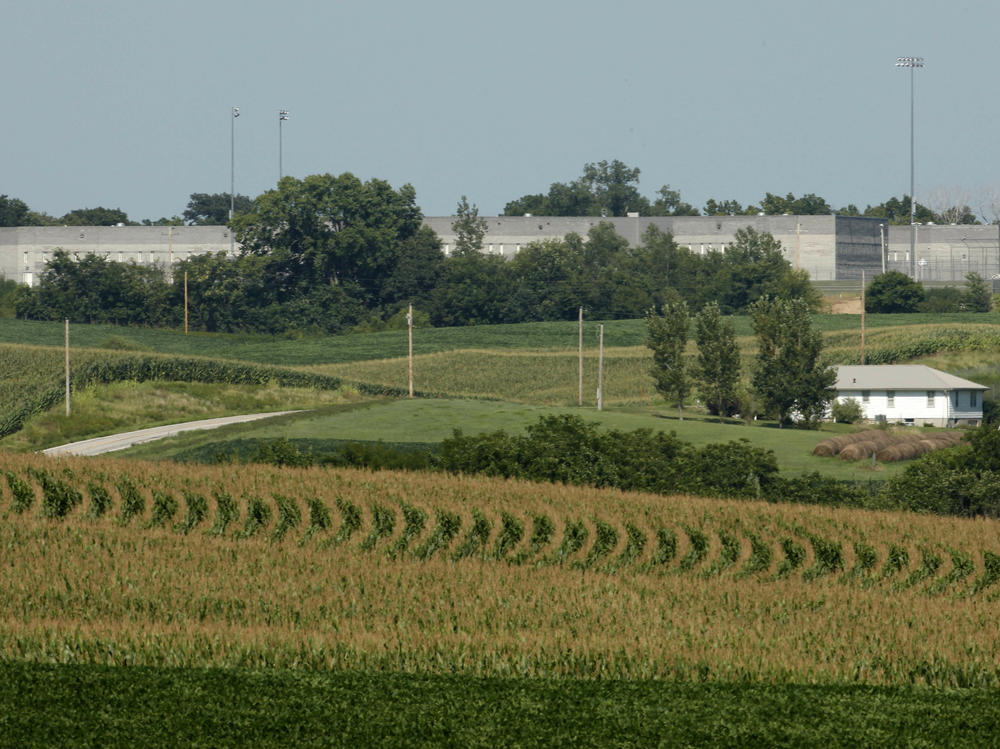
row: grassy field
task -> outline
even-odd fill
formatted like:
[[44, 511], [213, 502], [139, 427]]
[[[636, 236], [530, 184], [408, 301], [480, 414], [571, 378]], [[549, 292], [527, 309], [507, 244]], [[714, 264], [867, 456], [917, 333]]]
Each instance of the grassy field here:
[[0, 660], [188, 668], [271, 668], [557, 679], [665, 680], [687, 682], [910, 686], [995, 688], [1000, 686], [1000, 626], [994, 613], [1000, 596], [1000, 522], [638, 494], [493, 480], [385, 472], [184, 466], [104, 459], [47, 460], [38, 456], [3, 455], [1, 549], [16, 549], [1, 568]]
[[773, 422], [760, 422], [750, 427], [739, 421], [689, 416], [680, 422], [671, 409], [648, 407], [598, 411], [594, 408], [548, 407], [497, 401], [450, 399], [374, 400], [347, 406], [319, 409], [312, 413], [285, 417], [278, 420], [230, 426], [208, 432], [193, 432], [135, 447], [121, 453], [129, 457], [157, 460], [184, 459], [193, 453], [205, 454], [207, 445], [224, 452], [228, 441], [290, 439], [298, 442], [361, 441], [429, 446], [451, 436], [455, 428], [467, 434], [504, 430], [514, 434], [537, 422], [541, 416], [571, 412], [611, 430], [631, 431], [644, 428], [675, 433], [683, 440], [698, 445], [744, 439], [774, 451], [780, 467], [788, 476], [815, 471], [843, 480], [883, 480], [901, 471], [905, 463], [878, 464], [875, 470], [866, 461], [850, 462], [813, 456], [811, 451], [819, 441], [852, 429], [849, 425], [825, 424], [821, 430], [777, 429]]

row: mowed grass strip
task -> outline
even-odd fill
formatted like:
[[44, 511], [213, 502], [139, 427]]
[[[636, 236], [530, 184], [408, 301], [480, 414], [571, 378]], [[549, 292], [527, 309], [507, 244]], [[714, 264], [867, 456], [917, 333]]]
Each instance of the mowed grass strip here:
[[425, 445], [449, 438], [457, 428], [467, 435], [502, 430], [518, 434], [544, 416], [573, 414], [608, 429], [627, 431], [643, 429], [676, 433], [679, 438], [698, 446], [747, 439], [755, 445], [775, 452], [779, 467], [787, 476], [816, 471], [839, 479], [860, 481], [883, 480], [903, 470], [906, 463], [878, 464], [873, 471], [870, 462], [848, 462], [811, 455], [816, 444], [830, 436], [852, 430], [853, 426], [826, 424], [822, 430], [778, 429], [774, 423], [758, 422], [751, 427], [740, 421], [688, 416], [681, 422], [672, 410], [663, 406], [608, 409], [544, 406], [484, 400], [443, 399], [387, 399], [317, 409], [305, 414], [283, 417], [280, 421], [236, 425], [200, 433], [189, 433], [129, 449], [122, 454], [142, 459], [167, 460], [217, 444], [221, 449], [228, 440], [333, 440]]
[[142, 745], [250, 745], [260, 747], [297, 745], [358, 746], [555, 746], [602, 747], [622, 745], [731, 746], [909, 746], [996, 747], [995, 725], [1000, 721], [1000, 704], [993, 690], [942, 690], [855, 686], [666, 683], [657, 681], [610, 681], [507, 679], [389, 673], [308, 673], [280, 670], [130, 668], [7, 662], [0, 665], [0, 742], [7, 746]]

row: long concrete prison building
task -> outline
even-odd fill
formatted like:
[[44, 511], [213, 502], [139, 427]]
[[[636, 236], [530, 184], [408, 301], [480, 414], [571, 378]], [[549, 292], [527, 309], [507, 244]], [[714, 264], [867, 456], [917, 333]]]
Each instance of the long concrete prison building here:
[[[807, 270], [814, 282], [860, 281], [863, 270], [869, 279], [887, 269], [910, 273], [910, 226], [888, 226], [879, 219], [825, 215], [817, 216], [654, 217], [585, 218], [525, 216], [484, 217], [488, 225], [482, 251], [512, 257], [529, 242], [562, 237], [571, 232], [585, 237], [591, 228], [604, 220], [633, 245], [639, 244], [650, 225], [673, 235], [678, 243], [700, 254], [722, 249], [734, 240], [736, 230], [747, 227], [776, 236], [791, 266]], [[24, 227], [0, 228], [0, 277], [34, 284], [54, 250], [60, 248], [73, 253], [98, 253], [112, 260], [169, 266], [173, 262], [201, 253], [231, 252], [232, 240], [226, 226], [117, 226], [109, 227]], [[1000, 226], [951, 225], [920, 225], [915, 228], [915, 274], [920, 281], [961, 283], [968, 272], [976, 272], [988, 279], [1000, 280]], [[444, 252], [449, 253], [455, 248], [454, 217], [427, 217], [423, 221], [441, 237]]]

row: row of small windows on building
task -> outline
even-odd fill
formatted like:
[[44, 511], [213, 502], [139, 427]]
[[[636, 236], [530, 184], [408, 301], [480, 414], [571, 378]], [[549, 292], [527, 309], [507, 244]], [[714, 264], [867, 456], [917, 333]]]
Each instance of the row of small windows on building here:
[[[119, 262], [125, 262], [133, 260], [138, 264], [142, 264], [145, 258], [149, 263], [169, 261], [170, 257], [175, 261], [188, 259], [203, 252], [180, 250], [149, 250], [145, 251], [90, 252], [86, 254], [102, 254], [108, 260], [115, 260]], [[34, 252], [24, 251], [23, 256], [23, 264], [26, 271], [30, 269], [32, 260], [42, 265], [49, 260], [52, 254], [48, 251]]]
[[[936, 391], [928, 390], [926, 393], [926, 404], [927, 408], [934, 408], [936, 404]], [[895, 401], [896, 391], [892, 390], [886, 390], [886, 405], [889, 409], [895, 407]], [[975, 391], [969, 391], [969, 407], [974, 408], [978, 407], [978, 393]], [[871, 395], [871, 390], [861, 390], [861, 400], [864, 405], [870, 403]], [[954, 408], [958, 408], [960, 399], [960, 391], [956, 390], [952, 392], [952, 402]]]
[[[701, 255], [705, 255], [709, 252], [716, 251], [723, 252], [726, 248], [728, 243], [722, 243], [718, 244], [703, 244], [695, 245], [689, 244], [684, 246], [690, 251], [696, 252]], [[504, 255], [505, 244], [488, 244], [483, 246], [483, 251], [487, 254], [491, 254]], [[455, 248], [452, 244], [445, 243], [442, 245], [445, 256], [450, 256]], [[518, 254], [523, 245], [520, 244], [513, 244], [514, 255]]]

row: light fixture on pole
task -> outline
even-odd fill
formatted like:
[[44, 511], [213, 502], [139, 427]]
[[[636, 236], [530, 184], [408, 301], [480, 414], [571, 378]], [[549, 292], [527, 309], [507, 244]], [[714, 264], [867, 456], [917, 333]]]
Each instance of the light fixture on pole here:
[[235, 254], [233, 229], [232, 224], [234, 213], [235, 177], [235, 121], [240, 115], [240, 108], [236, 106], [232, 107], [231, 126], [231, 187], [230, 191], [229, 230], [231, 241], [231, 255]]
[[282, 123], [289, 119], [289, 111], [285, 109], [281, 109], [279, 112], [279, 182], [283, 175], [283, 151], [282, 128]]
[[910, 198], [911, 202], [910, 217], [910, 274], [912, 278], [916, 279], [915, 242], [915, 210], [916, 206], [914, 182], [914, 89], [915, 69], [924, 67], [924, 57], [897, 57], [896, 67], [910, 68], [911, 72], [910, 142]]

